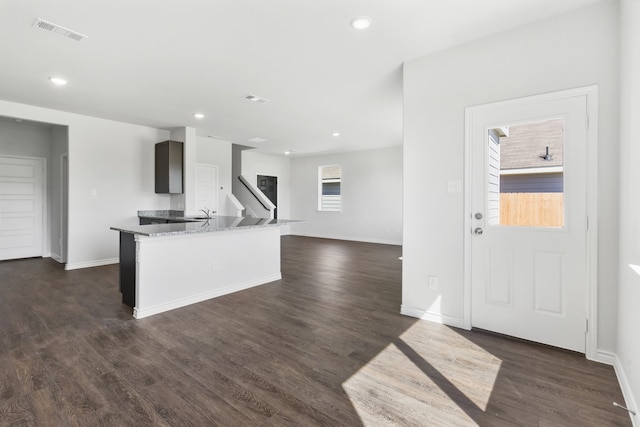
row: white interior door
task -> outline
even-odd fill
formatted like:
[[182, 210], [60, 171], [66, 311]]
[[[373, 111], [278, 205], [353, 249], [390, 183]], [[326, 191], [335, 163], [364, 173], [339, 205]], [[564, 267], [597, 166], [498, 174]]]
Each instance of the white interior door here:
[[44, 161], [40, 159], [35, 159], [0, 157], [0, 260], [43, 256], [43, 218], [44, 182]]
[[[484, 108], [474, 115], [470, 125], [471, 223], [471, 325], [476, 327], [584, 353], [587, 312], [586, 245], [587, 108], [587, 96], [577, 95], [560, 99], [535, 101]], [[548, 121], [561, 121], [563, 125], [563, 146], [562, 150], [563, 162], [561, 167], [563, 192], [560, 224], [548, 225], [511, 225], [501, 218], [501, 209], [507, 208], [500, 189], [500, 163], [505, 161], [492, 129]], [[528, 153], [535, 156], [544, 170], [544, 151]], [[538, 206], [538, 212], [546, 207]]]
[[204, 164], [196, 164], [196, 210], [205, 209], [216, 212], [218, 211], [218, 170], [217, 166]]

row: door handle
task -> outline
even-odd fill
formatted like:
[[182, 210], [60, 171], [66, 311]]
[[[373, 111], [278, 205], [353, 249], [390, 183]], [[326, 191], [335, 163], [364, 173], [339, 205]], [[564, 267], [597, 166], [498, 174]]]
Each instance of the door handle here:
[[479, 227], [478, 227], [474, 229], [474, 234], [478, 235], [482, 235], [483, 233], [483, 229]]

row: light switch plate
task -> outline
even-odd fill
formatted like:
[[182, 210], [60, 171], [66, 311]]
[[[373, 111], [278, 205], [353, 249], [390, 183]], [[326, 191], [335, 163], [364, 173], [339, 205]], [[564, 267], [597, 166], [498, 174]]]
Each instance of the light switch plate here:
[[435, 290], [438, 288], [438, 277], [436, 276], [428, 276], [428, 289]]

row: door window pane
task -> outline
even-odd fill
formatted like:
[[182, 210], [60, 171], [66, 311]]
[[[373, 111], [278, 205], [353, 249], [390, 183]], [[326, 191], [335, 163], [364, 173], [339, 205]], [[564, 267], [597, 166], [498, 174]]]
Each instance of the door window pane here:
[[564, 227], [564, 119], [554, 119], [539, 122], [506, 126], [490, 130], [488, 141], [489, 147], [488, 163], [489, 178], [488, 221], [490, 225], [544, 227]]

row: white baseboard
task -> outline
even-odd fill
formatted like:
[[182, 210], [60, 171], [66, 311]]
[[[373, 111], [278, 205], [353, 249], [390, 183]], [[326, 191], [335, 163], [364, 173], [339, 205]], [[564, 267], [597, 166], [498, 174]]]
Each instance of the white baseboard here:
[[94, 267], [119, 263], [119, 258], [111, 258], [107, 259], [97, 260], [72, 263], [66, 263], [65, 270], [72, 270], [77, 269]]
[[351, 236], [335, 235], [317, 234], [305, 233], [305, 234], [293, 232], [289, 235], [295, 235], [305, 237], [309, 237], [329, 239], [361, 242], [402, 246], [402, 240], [394, 240], [382, 239], [370, 237], [361, 237]]
[[614, 354], [612, 354], [614, 361], [613, 366], [625, 400], [625, 406], [630, 409], [636, 412], [636, 415], [629, 413], [630, 418], [634, 427], [640, 427], [640, 415], [636, 400], [634, 396], [622, 364], [618, 356]]
[[601, 363], [613, 366], [615, 366], [615, 360], [617, 356], [613, 353], [608, 351], [597, 349], [595, 357], [590, 359], [591, 360]]
[[436, 323], [454, 327], [462, 329], [468, 329], [465, 325], [464, 319], [460, 318], [444, 315], [437, 313], [433, 313], [413, 307], [402, 305], [401, 308], [401, 314], [422, 319]]
[[401, 307], [400, 314], [408, 316], [418, 318], [422, 318], [425, 312], [425, 310], [419, 309], [414, 307], [403, 305], [401, 305]]
[[187, 297], [165, 304], [161, 304], [143, 309], [133, 308], [133, 316], [137, 319], [139, 319], [171, 310], [218, 297], [268, 283], [282, 279], [281, 273], [279, 273], [239, 283], [210, 291]]

